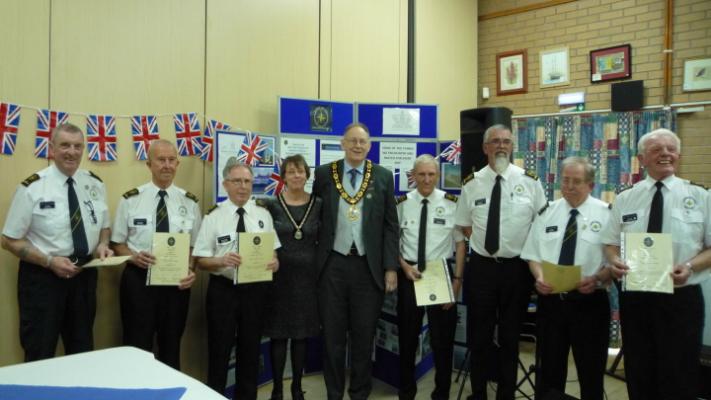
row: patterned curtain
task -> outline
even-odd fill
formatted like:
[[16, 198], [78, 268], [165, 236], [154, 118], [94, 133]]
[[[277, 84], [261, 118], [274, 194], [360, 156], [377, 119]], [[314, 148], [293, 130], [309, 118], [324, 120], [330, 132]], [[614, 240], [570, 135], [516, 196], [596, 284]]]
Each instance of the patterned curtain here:
[[658, 128], [676, 129], [676, 112], [669, 110], [657, 110], [653, 111], [615, 112], [603, 114], [590, 114], [562, 115], [514, 119], [512, 123], [515, 144], [514, 159], [515, 164], [525, 169], [536, 172], [540, 178], [549, 200], [560, 198], [560, 162], [568, 156], [578, 156], [587, 157], [596, 168], [595, 186], [592, 195], [605, 201], [612, 202], [617, 191], [640, 180], [640, 167], [636, 157], [638, 139], [644, 134]]

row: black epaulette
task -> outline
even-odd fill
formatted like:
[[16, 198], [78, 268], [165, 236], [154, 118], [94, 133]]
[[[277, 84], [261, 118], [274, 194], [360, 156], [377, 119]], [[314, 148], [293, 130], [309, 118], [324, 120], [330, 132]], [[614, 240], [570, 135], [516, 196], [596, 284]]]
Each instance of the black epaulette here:
[[266, 200], [259, 198], [257, 199], [255, 199], [255, 204], [258, 206], [265, 208], [267, 208], [267, 204]]
[[609, 203], [608, 205], [608, 209], [611, 210], [612, 210], [613, 205], [611, 204], [613, 203]]
[[445, 198], [455, 203], [458, 201], [458, 197], [455, 195], [449, 193], [445, 193]]
[[91, 171], [88, 171], [91, 177], [92, 177], [97, 180], [101, 182], [103, 182], [102, 179]]
[[139, 190], [136, 188], [134, 188], [126, 192], [121, 196], [126, 199], [135, 196], [139, 194]]
[[199, 201], [196, 195], [195, 195], [190, 192], [187, 192], [186, 190], [185, 196], [190, 199], [192, 200], [196, 203], [200, 202]]
[[698, 183], [692, 182], [694, 181], [689, 181], [689, 184], [703, 188], [704, 190], [708, 190], [708, 189], [705, 185]]
[[462, 186], [466, 185], [467, 183], [473, 179], [474, 179], [474, 173], [472, 173], [466, 177], [462, 180]]
[[622, 186], [617, 190], [616, 195], [618, 195], [623, 192], [633, 187], [633, 185], [630, 185], [626, 184]]
[[537, 180], [539, 179], [538, 175], [534, 172], [530, 170], [527, 170], [525, 173], [525, 175], [535, 180]]
[[21, 184], [26, 187], [27, 187], [31, 184], [39, 180], [41, 178], [40, 177], [37, 173], [33, 174], [24, 180], [23, 180]]
[[210, 209], [209, 208], [206, 214], [208, 215], [212, 212], [218, 208], [218, 204], [213, 205]]
[[538, 212], [538, 214], [539, 216], [543, 214], [548, 208], [549, 207], [549, 203], [545, 203], [547, 204], [541, 208]]
[[396, 204], [399, 204], [407, 200], [408, 199], [407, 195], [396, 196]]

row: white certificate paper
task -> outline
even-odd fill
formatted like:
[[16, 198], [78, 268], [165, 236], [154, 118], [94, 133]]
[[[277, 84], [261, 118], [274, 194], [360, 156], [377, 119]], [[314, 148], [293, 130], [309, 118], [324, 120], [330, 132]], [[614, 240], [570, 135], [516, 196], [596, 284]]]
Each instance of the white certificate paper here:
[[124, 263], [132, 257], [130, 256], [116, 256], [112, 257], [106, 257], [103, 261], [99, 258], [94, 259], [88, 263], [83, 265], [82, 268], [99, 267], [103, 267], [118, 266]]
[[273, 276], [273, 272], [267, 268], [267, 264], [274, 258], [274, 245], [275, 237], [273, 232], [261, 232], [257, 233], [245, 232], [240, 232], [238, 239], [238, 253], [241, 257], [241, 263], [237, 270], [234, 283], [239, 284], [258, 282], [272, 281]]
[[155, 232], [153, 238], [152, 253], [156, 260], [154, 264], [150, 266], [147, 276], [147, 285], [156, 286], [178, 286], [181, 280], [189, 275], [190, 235], [187, 233], [173, 233]]
[[624, 277], [622, 286], [624, 291], [639, 291], [666, 293], [673, 294], [674, 288], [671, 273], [673, 269], [673, 252], [671, 235], [654, 233], [623, 233], [621, 243], [621, 256], [630, 269]]
[[427, 262], [425, 270], [421, 272], [421, 278], [415, 281], [414, 284], [417, 306], [426, 306], [440, 304], [445, 304], [454, 302], [454, 296], [448, 267], [445, 258]]

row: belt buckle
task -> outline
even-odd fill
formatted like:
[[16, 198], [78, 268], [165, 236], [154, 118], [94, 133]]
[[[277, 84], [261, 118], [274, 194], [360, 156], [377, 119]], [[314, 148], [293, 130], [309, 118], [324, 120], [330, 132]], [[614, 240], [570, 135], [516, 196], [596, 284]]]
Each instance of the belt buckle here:
[[70, 261], [72, 264], [77, 265], [79, 261], [79, 258], [76, 256], [70, 256], [68, 257]]
[[569, 292], [560, 292], [559, 294], [560, 300], [566, 300], [566, 299], [569, 294]]
[[498, 258], [499, 257], [494, 256], [493, 258], [496, 263], [502, 264], [504, 262]]

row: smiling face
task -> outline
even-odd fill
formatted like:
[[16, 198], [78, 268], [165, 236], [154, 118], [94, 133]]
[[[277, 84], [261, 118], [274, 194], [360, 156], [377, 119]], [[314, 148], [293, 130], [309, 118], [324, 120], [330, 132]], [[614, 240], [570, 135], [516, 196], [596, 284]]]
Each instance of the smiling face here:
[[81, 131], [70, 131], [62, 129], [54, 133], [49, 144], [49, 154], [54, 160], [56, 166], [65, 176], [72, 177], [79, 167], [83, 153], [84, 145], [83, 136]]
[[656, 180], [662, 180], [669, 176], [674, 175], [678, 165], [680, 154], [675, 141], [670, 137], [664, 135], [651, 138], [645, 143], [644, 153], [638, 154], [638, 158], [641, 164], [645, 169], [650, 177]]
[[151, 171], [153, 183], [157, 186], [164, 189], [171, 185], [175, 176], [179, 162], [177, 155], [177, 151], [172, 143], [156, 142], [151, 145], [149, 149], [147, 165]]
[[233, 167], [227, 176], [223, 181], [223, 186], [228, 194], [229, 199], [237, 206], [244, 206], [250, 198], [252, 194], [253, 176], [248, 168], [241, 166]]
[[345, 132], [343, 139], [341, 141], [341, 145], [345, 152], [345, 159], [349, 165], [354, 167], [360, 165], [366, 158], [371, 146], [369, 135], [361, 126], [353, 126]]
[[307, 172], [304, 165], [292, 162], [291, 162], [286, 165], [284, 173], [284, 178], [285, 184], [288, 190], [303, 190], [304, 187], [307, 180]]

